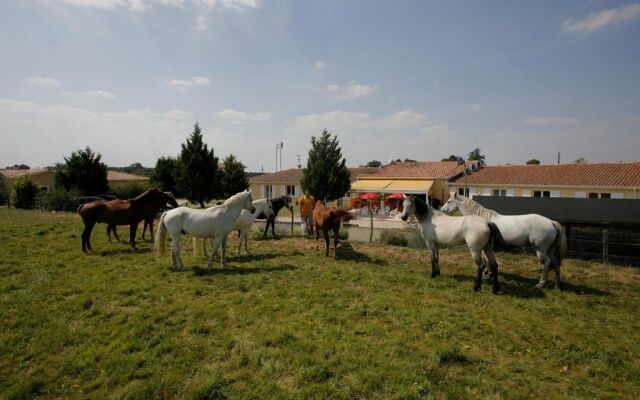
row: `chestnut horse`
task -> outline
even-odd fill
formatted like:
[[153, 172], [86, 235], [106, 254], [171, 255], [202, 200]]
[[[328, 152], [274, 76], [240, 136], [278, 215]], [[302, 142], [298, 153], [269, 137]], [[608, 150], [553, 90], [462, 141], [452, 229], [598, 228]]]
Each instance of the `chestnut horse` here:
[[111, 225], [130, 225], [130, 244], [132, 249], [136, 250], [135, 239], [138, 223], [153, 212], [154, 215], [168, 204], [172, 206], [177, 206], [175, 199], [170, 192], [164, 192], [156, 188], [153, 188], [132, 199], [127, 200], [99, 201], [95, 201], [84, 204], [78, 207], [77, 212], [81, 217], [85, 227], [81, 237], [82, 243], [82, 251], [86, 253], [87, 249], [92, 251], [90, 240], [91, 232], [96, 223], [105, 223]]
[[[162, 207], [156, 210], [150, 210], [147, 215], [144, 216], [144, 223], [142, 235], [142, 241], [146, 240], [145, 235], [148, 227], [151, 237], [151, 241], [154, 242], [153, 222], [156, 217], [160, 212], [164, 211], [168, 208], [175, 208], [179, 206], [176, 201], [172, 196], [173, 200], [168, 203], [171, 207]], [[111, 243], [111, 231], [113, 233], [117, 242], [120, 242], [120, 239], [117, 233], [116, 228], [117, 224], [109, 224], [107, 227], [107, 235], [109, 243]], [[127, 200], [118, 199], [115, 199], [108, 202], [114, 204], [117, 202], [126, 202]]]
[[328, 207], [321, 201], [317, 201], [313, 213], [313, 222], [316, 232], [316, 250], [319, 250], [318, 241], [321, 229], [325, 240], [325, 256], [329, 256], [329, 231], [333, 229], [334, 239], [334, 257], [337, 258], [337, 250], [338, 236], [340, 225], [342, 221], [346, 222], [352, 219], [352, 215], [348, 211], [341, 209]]

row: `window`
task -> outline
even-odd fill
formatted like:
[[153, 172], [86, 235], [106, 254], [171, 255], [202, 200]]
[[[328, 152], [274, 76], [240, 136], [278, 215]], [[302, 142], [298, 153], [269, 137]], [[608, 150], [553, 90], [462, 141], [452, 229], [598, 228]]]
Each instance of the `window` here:
[[551, 197], [551, 195], [550, 191], [534, 191], [534, 197]]
[[493, 196], [497, 196], [504, 197], [506, 196], [506, 189], [494, 189], [493, 192]]
[[461, 195], [468, 197], [469, 197], [469, 189], [461, 188], [458, 189], [458, 194]]
[[611, 194], [609, 193], [601, 193], [600, 196], [600, 198], [605, 199], [609, 199], [611, 198]]
[[265, 185], [264, 188], [264, 196], [268, 198], [274, 197], [273, 196], [273, 189], [272, 185]]
[[291, 196], [295, 196], [295, 186], [291, 185], [286, 185], [286, 195]]
[[531, 191], [527, 189], [523, 189], [521, 193], [521, 196], [524, 197], [530, 197], [531, 195]]
[[598, 198], [598, 193], [589, 193], [588, 196], [588, 198]]

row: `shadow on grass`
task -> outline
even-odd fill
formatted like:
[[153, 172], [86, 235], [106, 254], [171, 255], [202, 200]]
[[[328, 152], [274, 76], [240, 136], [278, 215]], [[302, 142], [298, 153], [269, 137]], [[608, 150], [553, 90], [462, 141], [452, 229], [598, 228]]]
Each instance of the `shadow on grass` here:
[[209, 269], [205, 267], [196, 266], [192, 267], [192, 273], [196, 276], [219, 275], [243, 275], [257, 273], [262, 273], [277, 272], [298, 270], [298, 267], [288, 264], [283, 264], [285, 265], [270, 267], [250, 267], [246, 268], [242, 267], [213, 268]]
[[155, 250], [151, 247], [139, 248], [137, 250], [133, 250], [129, 247], [125, 247], [127, 248], [123, 248], [108, 250], [100, 250], [96, 251], [94, 250], [93, 254], [101, 256], [107, 256], [121, 254], [146, 254], [151, 253]]
[[[499, 280], [502, 294], [514, 297], [523, 298], [546, 298], [545, 290], [554, 290], [555, 281], [553, 279], [549, 280], [545, 289], [540, 289], [535, 286], [539, 281], [538, 279], [524, 277], [520, 275], [509, 273], [499, 272]], [[611, 295], [609, 292], [583, 285], [574, 285], [563, 281], [563, 292], [572, 292], [578, 295], [584, 295], [607, 296]], [[457, 282], [469, 282], [473, 284], [475, 276], [456, 274], [452, 276]], [[490, 287], [491, 284], [485, 275], [483, 279], [483, 286]]]
[[358, 262], [364, 262], [373, 264], [381, 266], [386, 266], [388, 262], [382, 259], [374, 258], [362, 253], [355, 250], [349, 242], [344, 241], [339, 243], [337, 259], [340, 259]]

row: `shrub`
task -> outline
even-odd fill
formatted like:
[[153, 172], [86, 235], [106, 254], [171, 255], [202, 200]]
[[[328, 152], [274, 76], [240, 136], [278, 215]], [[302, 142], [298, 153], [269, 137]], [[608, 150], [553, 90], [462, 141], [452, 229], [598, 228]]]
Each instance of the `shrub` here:
[[9, 192], [7, 188], [4, 183], [4, 181], [0, 180], [0, 205], [4, 205], [8, 204], [9, 200]]
[[38, 186], [31, 180], [29, 176], [22, 176], [13, 182], [11, 196], [11, 202], [15, 208], [32, 209], [35, 204], [36, 195], [38, 194], [39, 190]]
[[115, 185], [109, 188], [110, 194], [114, 195], [116, 198], [123, 199], [130, 199], [135, 197], [139, 195], [148, 189], [148, 185], [144, 185], [137, 182], [130, 182], [123, 184]]
[[388, 245], [392, 245], [397, 246], [406, 247], [408, 243], [408, 240], [404, 232], [394, 229], [383, 229], [380, 236], [380, 241]]
[[75, 212], [80, 202], [75, 198], [81, 196], [81, 192], [77, 190], [72, 190], [68, 191], [63, 188], [57, 188], [49, 192], [41, 192], [36, 198], [36, 207], [44, 211], [64, 211]]

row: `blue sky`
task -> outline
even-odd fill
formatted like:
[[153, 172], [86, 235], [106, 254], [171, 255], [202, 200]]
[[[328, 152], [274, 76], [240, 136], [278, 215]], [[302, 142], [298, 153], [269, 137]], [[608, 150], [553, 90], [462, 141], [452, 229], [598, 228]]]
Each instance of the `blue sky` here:
[[159, 156], [175, 156], [197, 120], [208, 144], [220, 158], [235, 153], [250, 171], [275, 170], [275, 143], [284, 142], [282, 168], [295, 167], [298, 154], [305, 164], [311, 137], [327, 129], [338, 136], [347, 164], [353, 167], [373, 159], [385, 162], [392, 158], [435, 160], [481, 148], [490, 164], [523, 163], [532, 157], [551, 164], [560, 152], [563, 163], [583, 157], [590, 161], [638, 160], [640, 147], [640, 3], [624, 1], [386, 1], [134, 0], [7, 0], [0, 5], [0, 167], [23, 162], [33, 167], [52, 165], [85, 145], [102, 154], [107, 165], [124, 166], [138, 161], [152, 167]]

